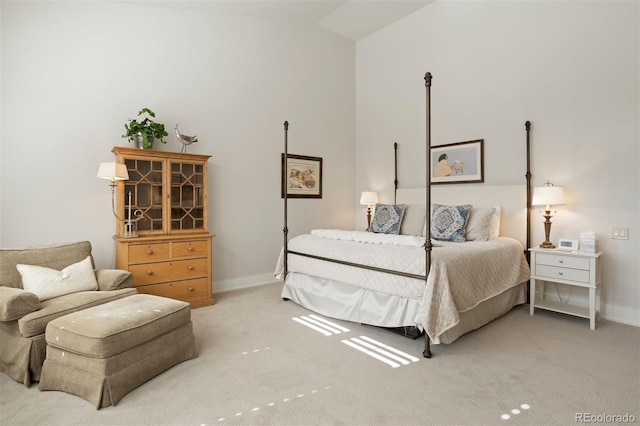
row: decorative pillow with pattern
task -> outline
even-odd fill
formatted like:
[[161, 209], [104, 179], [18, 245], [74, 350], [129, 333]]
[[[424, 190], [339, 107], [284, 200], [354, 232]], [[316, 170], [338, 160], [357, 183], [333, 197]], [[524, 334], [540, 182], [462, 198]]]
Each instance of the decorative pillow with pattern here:
[[465, 225], [472, 207], [471, 205], [447, 206], [437, 204], [433, 204], [431, 228], [431, 237], [437, 240], [457, 242], [465, 242]]
[[80, 262], [68, 266], [60, 271], [53, 269], [40, 266], [20, 264], [16, 265], [17, 268], [22, 277], [23, 289], [36, 295], [42, 301], [68, 294], [84, 291], [98, 290], [98, 286], [90, 255]]
[[375, 208], [374, 215], [369, 228], [369, 232], [389, 234], [397, 234], [399, 233], [405, 209], [405, 204], [396, 205], [382, 204], [377, 204]]

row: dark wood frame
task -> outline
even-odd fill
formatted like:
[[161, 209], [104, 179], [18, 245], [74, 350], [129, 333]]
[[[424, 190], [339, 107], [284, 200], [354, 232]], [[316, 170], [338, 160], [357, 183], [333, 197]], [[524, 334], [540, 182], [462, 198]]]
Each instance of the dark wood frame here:
[[[282, 153], [281, 156], [281, 198], [285, 198], [285, 192], [287, 192], [287, 198], [322, 198], [323, 160], [321, 157], [315, 157]], [[286, 190], [287, 186], [287, 181], [289, 177], [287, 172], [288, 168], [288, 160], [292, 160], [302, 160], [317, 163], [318, 172], [317, 175], [317, 193], [307, 194], [291, 193], [290, 190]]]
[[[287, 201], [290, 197], [284, 192], [284, 204], [283, 251], [284, 255], [283, 264], [283, 281], [286, 280], [288, 272], [288, 255], [293, 254], [345, 265], [403, 276], [425, 280], [426, 287], [428, 275], [430, 274], [432, 245], [430, 233], [426, 236], [424, 245], [425, 253], [425, 275], [414, 275], [399, 271], [395, 271], [359, 264], [288, 250], [288, 208]], [[426, 147], [426, 174], [425, 178], [426, 206], [431, 205], [431, 128], [431, 85], [432, 75], [428, 71], [424, 76], [426, 92], [426, 115], [425, 119], [426, 127], [425, 143]], [[527, 261], [529, 262], [528, 248], [530, 244], [531, 214], [531, 196], [532, 198], [530, 163], [530, 124], [528, 120], [525, 124], [526, 134], [526, 184], [527, 198], [526, 243], [524, 250]], [[432, 355], [429, 336], [425, 333], [423, 356], [430, 359]], [[394, 143], [395, 168], [394, 191], [394, 203], [398, 187], [397, 172], [397, 152], [398, 144]], [[288, 131], [289, 123], [284, 121], [284, 155], [288, 154]], [[426, 223], [431, 223], [431, 209], [426, 207]]]
[[479, 173], [475, 176], [480, 176], [477, 178], [471, 178], [466, 179], [464, 175], [453, 175], [445, 177], [437, 177], [432, 173], [430, 177], [432, 185], [439, 184], [475, 183], [484, 183], [484, 139], [475, 140], [441, 145], [439, 145], [430, 147], [430, 165], [436, 164], [440, 161], [435, 160], [435, 152], [441, 153], [440, 152], [448, 148], [452, 148], [454, 149], [462, 147], [464, 145], [480, 145], [476, 148], [479, 156]]

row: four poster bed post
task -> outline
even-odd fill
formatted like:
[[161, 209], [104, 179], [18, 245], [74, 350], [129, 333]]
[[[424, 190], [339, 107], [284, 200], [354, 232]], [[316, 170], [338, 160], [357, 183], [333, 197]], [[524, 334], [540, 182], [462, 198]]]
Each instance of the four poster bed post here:
[[[284, 242], [283, 244], [285, 256], [284, 257], [284, 272], [283, 276], [285, 280], [288, 272], [287, 256], [288, 250], [288, 234], [287, 219], [288, 204], [287, 206], [288, 198], [288, 188], [286, 184], [288, 180], [288, 176], [286, 174], [286, 168], [285, 168], [282, 185], [283, 187], [284, 213], [284, 223], [283, 232]], [[289, 125], [288, 121], [284, 121], [284, 130], [285, 134], [284, 139], [284, 154], [285, 152], [284, 162], [285, 166], [287, 164], [288, 152], [288, 129]]]
[[[432, 249], [431, 234], [429, 225], [431, 222], [431, 181], [430, 183], [431, 169], [430, 153], [431, 143], [431, 117], [430, 94], [431, 83], [432, 77], [431, 73], [427, 72], [424, 77], [426, 90], [426, 151], [425, 155], [426, 173], [425, 177], [426, 187], [425, 189], [426, 193], [425, 203], [426, 209], [426, 217], [425, 221], [426, 225], [425, 242], [424, 246], [425, 250], [425, 287], [427, 284], [427, 280], [429, 275], [431, 264], [431, 253]], [[427, 358], [432, 358], [432, 353], [430, 347], [430, 339], [427, 333], [425, 333], [424, 341], [425, 345], [424, 347], [423, 356]]]
[[[288, 274], [288, 254], [294, 254], [308, 258], [331, 262], [338, 264], [405, 277], [416, 279], [424, 281], [426, 288], [432, 265], [432, 244], [430, 228], [432, 214], [431, 209], [431, 126], [431, 99], [430, 92], [432, 77], [431, 73], [427, 72], [424, 77], [426, 92], [426, 115], [425, 120], [426, 128], [425, 143], [426, 147], [425, 158], [426, 171], [425, 180], [426, 184], [425, 189], [425, 217], [426, 229], [424, 246], [425, 264], [425, 271], [424, 275], [399, 271], [345, 261], [288, 249], [287, 205], [288, 199], [288, 171], [285, 166], [283, 174], [284, 223], [283, 232], [284, 236], [283, 253], [283, 278], [286, 282]], [[530, 123], [528, 120], [525, 124], [527, 141], [526, 150], [526, 188], [527, 192], [526, 237], [526, 246], [523, 251], [527, 264], [529, 260], [527, 248], [530, 244], [531, 197], [530, 148]], [[425, 332], [425, 336], [423, 356], [427, 358], [432, 358], [431, 341], [429, 334]], [[398, 188], [397, 169], [397, 150], [398, 144], [394, 142], [395, 171], [394, 182], [395, 187], [394, 196], [394, 205], [397, 201], [396, 194]], [[285, 164], [288, 157], [288, 133], [289, 123], [284, 121], [284, 152]]]

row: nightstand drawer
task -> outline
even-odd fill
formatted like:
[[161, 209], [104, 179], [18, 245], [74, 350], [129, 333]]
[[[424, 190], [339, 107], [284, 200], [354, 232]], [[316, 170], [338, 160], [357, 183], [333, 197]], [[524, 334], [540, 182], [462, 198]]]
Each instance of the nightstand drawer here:
[[590, 283], [590, 275], [589, 270], [573, 269], [565, 267], [558, 267], [542, 265], [538, 262], [535, 267], [535, 276], [539, 278], [545, 278], [567, 280], [584, 283]]
[[536, 266], [543, 265], [554, 266], [566, 268], [580, 269], [589, 271], [589, 258], [562, 255], [554, 254], [548, 254], [538, 253], [536, 257]]

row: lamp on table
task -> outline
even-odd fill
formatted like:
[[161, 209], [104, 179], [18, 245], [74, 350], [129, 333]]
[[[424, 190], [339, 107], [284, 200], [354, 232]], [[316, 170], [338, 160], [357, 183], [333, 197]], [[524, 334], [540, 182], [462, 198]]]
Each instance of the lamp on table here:
[[564, 188], [555, 186], [550, 182], [548, 180], [544, 187], [535, 187], [533, 192], [532, 201], [532, 205], [537, 206], [545, 206], [544, 214], [543, 216], [545, 219], [544, 223], [545, 229], [545, 241], [539, 246], [542, 248], [555, 248], [555, 245], [549, 239], [551, 224], [550, 218], [552, 217], [551, 212], [551, 207], [555, 205], [565, 205]]
[[365, 191], [361, 193], [360, 205], [367, 205], [367, 230], [369, 229], [371, 222], [371, 217], [372, 209], [378, 202], [378, 197], [376, 192]]
[[[119, 217], [115, 210], [115, 189], [117, 186], [119, 181], [129, 180], [129, 177], [126, 165], [124, 164], [113, 162], [102, 162], [99, 166], [97, 177], [102, 179], [109, 180], [112, 194], [112, 211], [115, 217], [119, 220], [125, 222], [125, 229], [124, 238], [133, 238], [137, 237], [134, 226], [134, 223], [143, 218], [143, 212], [139, 210], [131, 211], [131, 192], [129, 192], [128, 213], [128, 218], [123, 218]], [[137, 217], [134, 219], [131, 217], [133, 216]]]

